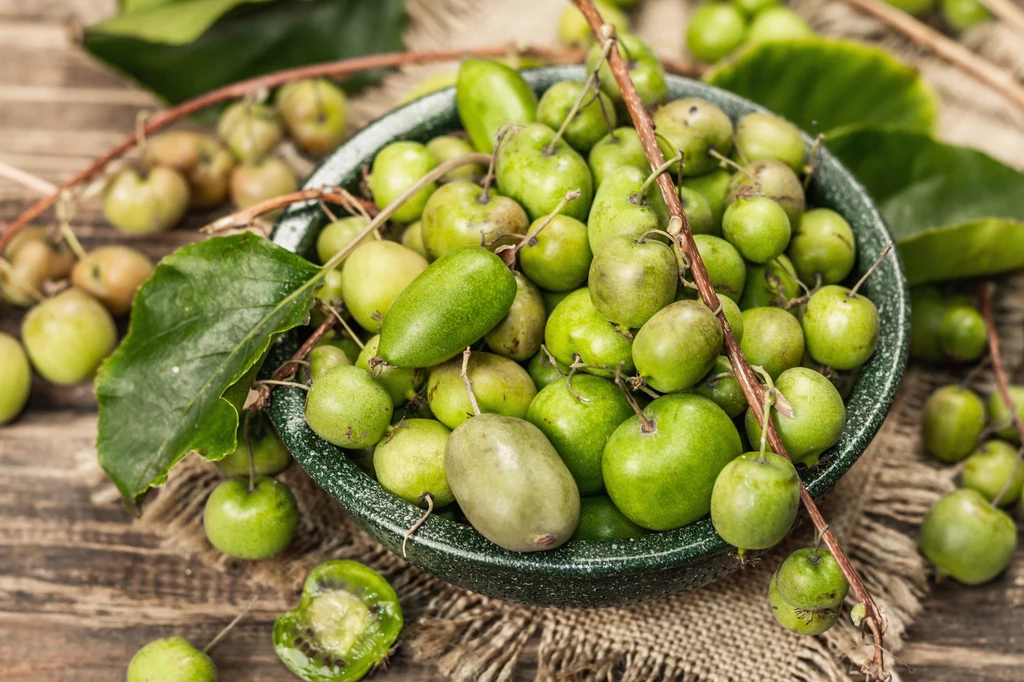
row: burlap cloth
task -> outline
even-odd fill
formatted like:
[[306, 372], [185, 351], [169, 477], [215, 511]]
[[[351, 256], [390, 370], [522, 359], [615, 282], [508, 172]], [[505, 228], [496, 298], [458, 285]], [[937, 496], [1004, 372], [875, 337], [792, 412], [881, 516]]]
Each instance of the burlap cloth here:
[[[523, 607], [487, 598], [442, 583], [394, 556], [367, 536], [296, 466], [283, 476], [296, 493], [301, 511], [300, 529], [288, 556], [248, 566], [250, 580], [282, 594], [292, 594], [309, 568], [328, 558], [353, 558], [377, 568], [392, 582], [401, 598], [409, 624], [402, 641], [416, 659], [435, 663], [440, 672], [456, 680], [485, 682], [511, 679], [527, 661], [523, 653], [532, 638], [538, 680], [698, 680], [774, 682], [848, 680], [868, 650], [848, 618], [821, 638], [796, 637], [779, 628], [772, 619], [766, 597], [767, 581], [786, 549], [703, 589], [655, 602], [598, 610], [564, 610]], [[887, 647], [897, 653], [928, 589], [927, 570], [916, 549], [914, 530], [933, 501], [953, 486], [954, 469], [935, 467], [921, 456], [919, 415], [923, 401], [934, 387], [964, 377], [913, 365], [907, 372], [893, 411], [868, 451], [823, 503], [825, 514], [875, 598], [883, 605], [889, 620]], [[919, 68], [942, 98], [940, 135], [951, 142], [976, 146], [1013, 165], [1024, 156], [1024, 119], [994, 92], [911, 45], [876, 22], [836, 2], [798, 0], [793, 4], [824, 34], [858, 37], [884, 46]], [[411, 0], [407, 40], [410, 50], [509, 42], [553, 43], [563, 3], [555, 0]], [[178, 468], [139, 522], [158, 528], [172, 545], [216, 566], [226, 561], [207, 544], [200, 521], [204, 500], [219, 478], [209, 465], [194, 457]], [[681, 0], [644, 0], [636, 29], [660, 54], [681, 56], [687, 8]], [[411, 85], [429, 73], [455, 68], [449, 65], [411, 68], [352, 101], [353, 124], [360, 125], [387, 111]], [[997, 302], [1008, 367], [1017, 368], [1024, 354], [1024, 279], [1004, 282]], [[1024, 45], [999, 26], [985, 26], [968, 33], [964, 40], [990, 57], [1024, 74]], [[987, 373], [981, 372], [977, 389], [988, 392]]]

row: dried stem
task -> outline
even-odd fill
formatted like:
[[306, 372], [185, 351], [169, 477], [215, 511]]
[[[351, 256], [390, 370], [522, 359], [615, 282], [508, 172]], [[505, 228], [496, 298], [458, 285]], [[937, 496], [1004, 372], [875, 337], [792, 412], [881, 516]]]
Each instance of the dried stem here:
[[514, 256], [523, 248], [536, 238], [537, 235], [558, 216], [567, 204], [580, 197], [581, 191], [577, 189], [569, 192], [564, 196], [550, 213], [546, 216], [519, 241], [514, 247], [506, 245], [499, 248], [496, 253], [504, 252], [510, 249], [513, 262], [514, 262]]
[[1022, 442], [1013, 471], [1001, 491], [992, 501], [993, 506], [998, 506], [1016, 475], [1017, 470], [1021, 465], [1021, 459], [1024, 454], [1024, 422], [1018, 414], [1015, 403], [1009, 390], [1009, 382], [1004, 367], [1001, 353], [1000, 342], [993, 316], [991, 300], [991, 291], [988, 283], [982, 282], [977, 289], [981, 312], [986, 325], [991, 362], [995, 381], [998, 391], [1008, 411], [1010, 421]]
[[223, 639], [254, 607], [259, 597], [259, 593], [256, 593], [244, 609], [207, 644], [202, 651], [207, 653], [223, 640]]
[[403, 537], [402, 548], [402, 554], [403, 558], [407, 558], [406, 548], [407, 542], [410, 536], [416, 532], [426, 521], [433, 512], [434, 504], [434, 496], [429, 493], [425, 493], [422, 498], [427, 504], [427, 509], [423, 515], [406, 531]]
[[472, 351], [471, 347], [467, 346], [463, 353], [462, 363], [460, 375], [466, 387], [474, 416], [479, 416], [481, 411], [472, 386], [472, 383], [468, 375], [468, 366]]
[[873, 272], [880, 266], [884, 259], [892, 249], [893, 244], [890, 240], [878, 257], [868, 269], [858, 280], [848, 293], [846, 294], [848, 298], [855, 298], [860, 288]]
[[[108, 164], [122, 156], [140, 142], [139, 135], [151, 135], [206, 108], [231, 100], [243, 98], [259, 91], [277, 87], [289, 82], [311, 78], [342, 79], [363, 71], [408, 65], [454, 61], [469, 56], [488, 58], [502, 58], [512, 51], [521, 54], [534, 55], [552, 63], [579, 63], [585, 54], [583, 50], [502, 44], [497, 46], [472, 49], [458, 49], [424, 52], [409, 51], [379, 54], [282, 70], [225, 86], [166, 110], [156, 112], [149, 116], [140, 130], [127, 137], [59, 188], [65, 190], [98, 177]], [[58, 192], [54, 191], [25, 211], [5, 228], [0, 237], [0, 250], [13, 235], [46, 210], [56, 201]], [[675, 60], [664, 60], [663, 64], [668, 71], [682, 75], [700, 76], [705, 69], [692, 63]]]
[[365, 344], [359, 337], [353, 329], [343, 317], [340, 312], [333, 307], [325, 303], [321, 303], [335, 318], [352, 340], [361, 350], [365, 348]]
[[873, 16], [904, 35], [914, 42], [932, 51], [988, 85], [1003, 95], [1019, 109], [1024, 112], [1024, 89], [1013, 73], [996, 65], [971, 51], [955, 40], [945, 36], [904, 12], [880, 0], [843, 0], [847, 3]]
[[0, 177], [15, 183], [43, 195], [50, 195], [56, 193], [58, 189], [57, 186], [39, 177], [1, 161], [0, 162]]
[[1022, 37], [1024, 37], [1024, 10], [1012, 0], [981, 0], [981, 3], [997, 17]]
[[[801, 484], [801, 499], [816, 529], [822, 532], [822, 540], [835, 558], [858, 600], [864, 604], [867, 614], [865, 620], [874, 637], [874, 650], [872, 659], [863, 663], [862, 670], [869, 679], [888, 680], [892, 677], [885, 669], [883, 644], [884, 618], [865, 585], [831, 531], [806, 487]], [[682, 236], [692, 275], [703, 302], [712, 310], [718, 305], [718, 299], [695, 243], [678, 194], [670, 176], [662, 173], [657, 181], [671, 215], [668, 232]], [[788, 458], [788, 454], [772, 422], [763, 411], [764, 388], [756, 378], [741, 351], [730, 326], [723, 313], [719, 313], [727, 353], [741, 388], [759, 423], [766, 432], [766, 438], [773, 451]], [[629, 76], [627, 65], [617, 49], [609, 52], [609, 65], [617, 83], [652, 168], [659, 168], [665, 161], [657, 142], [651, 121]], [[573, 0], [588, 22], [595, 37], [601, 41], [603, 21], [592, 0]], [[866, 0], [846, 0], [860, 2]]]

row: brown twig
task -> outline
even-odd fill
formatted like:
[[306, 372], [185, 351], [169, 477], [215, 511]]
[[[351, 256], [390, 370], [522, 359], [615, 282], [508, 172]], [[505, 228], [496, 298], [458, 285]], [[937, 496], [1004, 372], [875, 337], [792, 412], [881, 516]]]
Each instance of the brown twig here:
[[981, 0], [981, 3], [997, 17], [1022, 37], [1024, 37], [1024, 10], [1012, 0]]
[[[468, 56], [496, 58], [506, 56], [512, 51], [520, 54], [537, 56], [551, 63], [576, 63], [582, 60], [585, 53], [580, 49], [502, 44], [491, 47], [420, 52], [410, 51], [379, 54], [283, 70], [237, 82], [212, 91], [169, 109], [153, 113], [137, 131], [120, 142], [59, 188], [27, 209], [5, 228], [0, 237], [0, 251], [12, 236], [54, 204], [60, 192], [95, 178], [113, 161], [121, 157], [140, 142], [140, 136], [151, 135], [199, 111], [230, 100], [239, 99], [260, 90], [274, 88], [289, 82], [311, 78], [342, 79], [356, 73], [369, 70], [458, 60]], [[692, 63], [675, 60], [663, 60], [663, 65], [671, 72], [689, 76], [700, 76], [705, 69]]]
[[[845, 554], [805, 486], [801, 485], [801, 499], [816, 529], [822, 533], [822, 540], [833, 555], [859, 601], [865, 605], [867, 615], [864, 621], [871, 630], [874, 638], [874, 651], [872, 659], [863, 663], [862, 670], [870, 679], [883, 680], [892, 679], [885, 669], [883, 642], [884, 618], [860, 577]], [[703, 302], [714, 311], [719, 302], [695, 243], [675, 186], [668, 174], [660, 174], [657, 181], [671, 215], [668, 232], [682, 236], [691, 271]], [[765, 389], [757, 380], [742, 353], [725, 315], [720, 312], [718, 316], [722, 326], [727, 353], [741, 388], [759, 423], [766, 433], [768, 442], [777, 454], [789, 457], [771, 420], [762, 408]], [[629, 76], [628, 68], [617, 48], [609, 53], [609, 65], [621, 92], [651, 167], [658, 168], [666, 162], [657, 143], [652, 123]], [[610, 39], [611, 27], [605, 25], [592, 0], [573, 0], [584, 15], [598, 40]]]
[[977, 78], [1002, 94], [1020, 110], [1024, 112], [1024, 89], [1013, 73], [996, 65], [973, 52], [958, 42], [938, 32], [906, 13], [880, 0], [843, 0], [847, 3], [875, 17], [904, 35], [915, 43], [931, 50], [936, 54]]
[[1010, 423], [1017, 432], [1022, 444], [1018, 451], [1017, 459], [1012, 472], [999, 494], [992, 501], [993, 506], [998, 507], [1015, 477], [1024, 457], [1024, 423], [1018, 413], [1015, 402], [1009, 390], [1009, 382], [1004, 367], [1001, 353], [1000, 342], [993, 315], [991, 301], [991, 292], [989, 283], [983, 281], [978, 287], [978, 295], [981, 313], [985, 322], [988, 337], [989, 351], [994, 377], [998, 392], [1008, 411]]

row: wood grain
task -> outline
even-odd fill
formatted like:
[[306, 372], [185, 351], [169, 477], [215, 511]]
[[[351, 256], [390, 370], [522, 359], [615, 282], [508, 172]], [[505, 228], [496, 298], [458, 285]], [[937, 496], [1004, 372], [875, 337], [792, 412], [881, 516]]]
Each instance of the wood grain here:
[[[139, 647], [158, 636], [181, 635], [202, 646], [244, 607], [253, 594], [243, 562], [221, 572], [199, 565], [193, 558], [162, 548], [160, 538], [131, 524], [95, 464], [93, 398], [88, 385], [60, 388], [37, 382], [29, 411], [12, 426], [0, 429], [0, 682], [104, 682], [123, 679], [126, 663]], [[93, 62], [68, 43], [66, 21], [73, 16], [96, 18], [110, 9], [113, 0], [48, 0], [34, 3], [0, 0], [0, 141], [0, 158], [55, 183], [68, 178], [132, 128], [137, 111], [155, 106], [154, 99]], [[1007, 682], [1024, 680], [1024, 549], [1019, 549], [1011, 571], [986, 587], [968, 588], [951, 584], [937, 586], [900, 657], [911, 670], [899, 670], [905, 680], [941, 682]], [[278, 663], [269, 637], [273, 619], [296, 602], [295, 593], [262, 595], [252, 614], [212, 653], [225, 681], [269, 682], [295, 679]], [[202, 215], [169, 234], [129, 240], [156, 258], [196, 238], [190, 229], [210, 221]], [[75, 227], [87, 247], [125, 238], [103, 223], [96, 204], [81, 207]], [[423, 682], [440, 678], [431, 668], [414, 664], [400, 650], [385, 680]], [[0, 179], [0, 220], [10, 220], [32, 201], [31, 194]], [[6, 309], [0, 312], [0, 331], [17, 332], [20, 313]], [[532, 679], [529, 666], [520, 678]]]

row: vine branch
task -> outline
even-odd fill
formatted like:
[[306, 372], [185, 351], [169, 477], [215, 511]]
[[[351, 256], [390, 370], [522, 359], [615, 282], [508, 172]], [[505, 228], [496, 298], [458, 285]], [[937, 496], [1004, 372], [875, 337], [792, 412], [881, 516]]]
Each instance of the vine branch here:
[[995, 381], [998, 391], [1009, 412], [1011, 424], [1015, 429], [1024, 443], [1024, 422], [1017, 413], [1015, 403], [1009, 391], [1009, 382], [1003, 363], [999, 338], [995, 324], [991, 301], [991, 291], [988, 283], [981, 283], [978, 288], [978, 294], [981, 312], [986, 325], [991, 362]]
[[[692, 275], [702, 300], [712, 310], [719, 309], [718, 317], [722, 326], [727, 353], [745, 397], [766, 435], [768, 442], [777, 454], [789, 457], [774, 426], [763, 408], [765, 389], [756, 378], [741, 351], [729, 324], [720, 308], [718, 299], [698, 250], [676, 189], [668, 174], [662, 174], [656, 179], [670, 213], [668, 232], [681, 237]], [[856, 597], [865, 606], [866, 614], [864, 621], [871, 630], [874, 640], [873, 658], [862, 663], [862, 670], [870, 679], [888, 680], [892, 677], [885, 669], [883, 642], [884, 618], [860, 577], [848, 559], [805, 486], [801, 483], [801, 500], [822, 540], [836, 560]], [[659, 168], [666, 162], [657, 143], [652, 122], [630, 78], [628, 68], [618, 49], [612, 49], [608, 56], [608, 62], [652, 168]], [[581, 10], [597, 40], [604, 41], [604, 22], [592, 0], [574, 0], [575, 5]]]
[[1010, 28], [1018, 33], [1019, 36], [1024, 37], [1024, 10], [1012, 0], [981, 0], [981, 3]]
[[[467, 56], [494, 58], [506, 56], [511, 52], [539, 57], [551, 63], [579, 63], [586, 53], [578, 48], [554, 48], [539, 46], [517, 46], [513, 43], [481, 48], [428, 51], [408, 51], [378, 54], [282, 70], [230, 84], [168, 109], [156, 112], [147, 117], [143, 125], [61, 186], [30, 207], [5, 227], [0, 236], [0, 251], [13, 235], [53, 205], [61, 192], [98, 177], [109, 163], [119, 158], [139, 144], [141, 138], [155, 134], [176, 122], [209, 107], [231, 100], [240, 99], [260, 90], [275, 88], [289, 82], [311, 78], [329, 78], [338, 80], [368, 70], [459, 60]], [[666, 70], [682, 75], [699, 76], [705, 68], [694, 63], [675, 60], [661, 60]]]
[[994, 319], [991, 301], [991, 289], [989, 283], [983, 282], [978, 285], [978, 296], [982, 315], [986, 326], [989, 348], [989, 355], [993, 369], [993, 373], [997, 389], [1008, 411], [1010, 422], [1016, 431], [1021, 442], [1013, 469], [1002, 489], [991, 502], [997, 508], [1008, 490], [1020, 467], [1024, 456], [1024, 423], [1018, 413], [1015, 402], [1009, 390], [1009, 383], [1003, 363], [999, 338]]
[[901, 33], [915, 43], [926, 48], [985, 83], [1003, 95], [1024, 113], [1024, 89], [1013, 73], [996, 65], [973, 52], [958, 42], [936, 31], [905, 12], [879, 0], [843, 0], [848, 4], [869, 14]]

